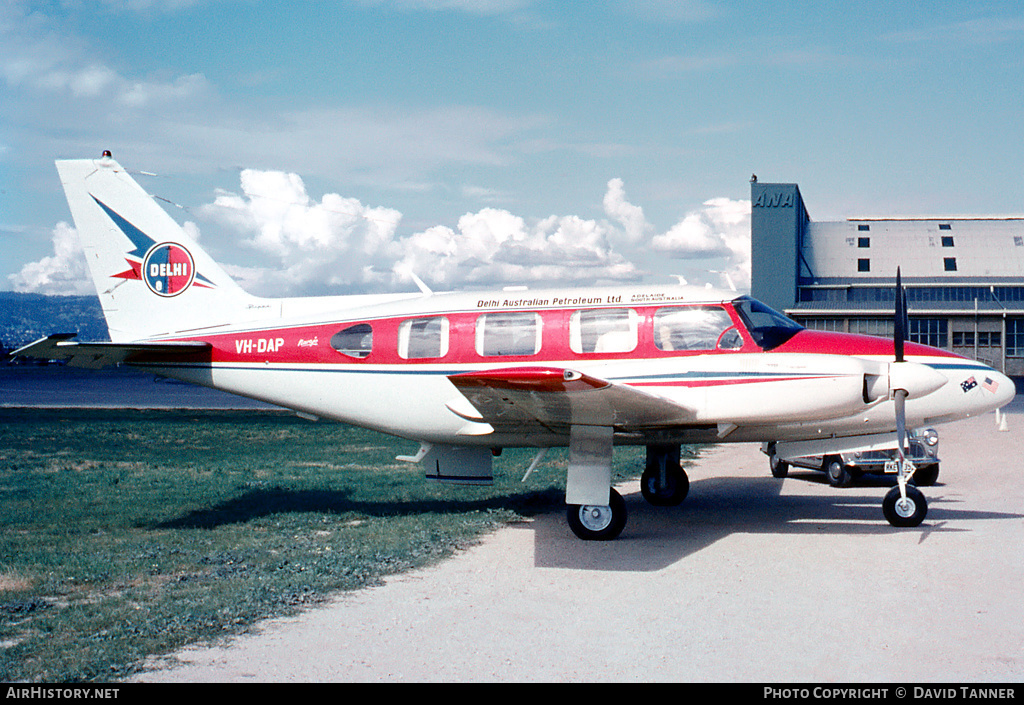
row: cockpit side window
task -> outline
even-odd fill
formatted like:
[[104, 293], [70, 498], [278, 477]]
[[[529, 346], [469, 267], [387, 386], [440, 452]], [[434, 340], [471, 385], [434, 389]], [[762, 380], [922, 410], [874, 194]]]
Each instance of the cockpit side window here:
[[664, 351], [687, 351], [723, 349], [737, 349], [742, 347], [742, 338], [735, 329], [731, 318], [723, 308], [716, 306], [661, 307], [654, 313], [654, 338], [657, 348]]
[[805, 328], [801, 325], [757, 300], [747, 297], [742, 297], [735, 302], [735, 309], [742, 319], [755, 343], [764, 350], [771, 350], [783, 344], [799, 332]]

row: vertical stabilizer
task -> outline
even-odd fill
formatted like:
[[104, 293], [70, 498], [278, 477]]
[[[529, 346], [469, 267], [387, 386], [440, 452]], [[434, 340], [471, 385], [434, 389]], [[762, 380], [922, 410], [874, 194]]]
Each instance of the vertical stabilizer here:
[[106, 153], [102, 159], [59, 160], [56, 165], [113, 341], [122, 342], [178, 334], [189, 334], [249, 317], [260, 301], [240, 288], [135, 181], [119, 164]]

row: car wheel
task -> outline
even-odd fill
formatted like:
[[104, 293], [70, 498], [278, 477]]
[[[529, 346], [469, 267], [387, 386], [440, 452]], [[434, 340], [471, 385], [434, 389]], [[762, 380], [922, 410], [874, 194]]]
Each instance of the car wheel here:
[[841, 459], [837, 456], [827, 456], [823, 462], [823, 468], [828, 478], [829, 484], [835, 487], [848, 487], [852, 481], [852, 474], [843, 463]]

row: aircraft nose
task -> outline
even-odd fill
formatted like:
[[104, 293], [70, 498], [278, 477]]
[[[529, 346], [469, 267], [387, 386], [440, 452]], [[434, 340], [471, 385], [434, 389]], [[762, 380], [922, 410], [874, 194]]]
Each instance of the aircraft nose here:
[[958, 381], [959, 389], [963, 391], [963, 395], [968, 405], [972, 407], [972, 414], [982, 413], [992, 411], [1005, 405], [1011, 401], [1015, 394], [1015, 386], [1013, 381], [1002, 373], [990, 368], [985, 368], [984, 371], [976, 371]]
[[983, 388], [993, 391], [993, 399], [992, 408], [995, 409], [1001, 407], [1012, 401], [1016, 393], [1014, 381], [1000, 372], [993, 370], [985, 375], [982, 381]]

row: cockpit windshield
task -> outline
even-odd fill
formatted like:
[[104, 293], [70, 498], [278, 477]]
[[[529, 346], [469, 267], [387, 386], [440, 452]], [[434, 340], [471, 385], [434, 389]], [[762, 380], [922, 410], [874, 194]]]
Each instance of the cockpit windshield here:
[[793, 320], [762, 303], [749, 297], [741, 297], [734, 302], [735, 308], [746, 326], [755, 343], [764, 350], [771, 350], [783, 344], [804, 328]]

